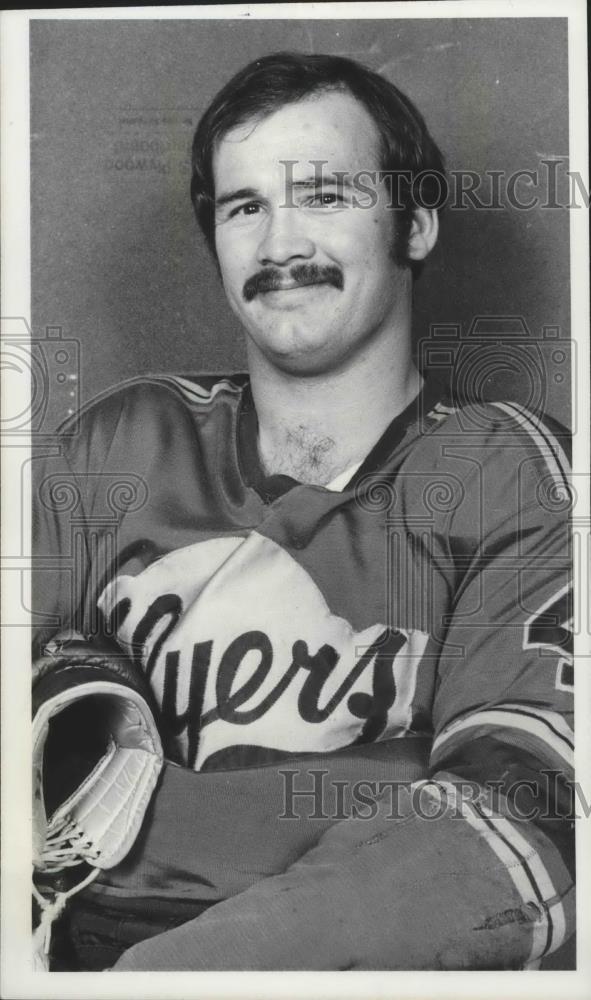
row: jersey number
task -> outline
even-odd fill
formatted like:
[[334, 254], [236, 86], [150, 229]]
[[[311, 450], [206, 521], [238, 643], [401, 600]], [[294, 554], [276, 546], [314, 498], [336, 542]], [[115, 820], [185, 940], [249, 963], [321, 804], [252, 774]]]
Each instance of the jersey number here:
[[554, 595], [527, 620], [524, 631], [524, 649], [538, 647], [547, 650], [554, 650], [560, 657], [557, 668], [555, 686], [558, 690], [573, 691], [574, 685], [573, 652], [573, 598], [572, 585], [569, 584]]

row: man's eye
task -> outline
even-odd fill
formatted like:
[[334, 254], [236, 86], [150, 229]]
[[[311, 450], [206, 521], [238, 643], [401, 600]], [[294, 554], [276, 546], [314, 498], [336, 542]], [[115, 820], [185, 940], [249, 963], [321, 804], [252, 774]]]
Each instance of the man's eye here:
[[343, 199], [342, 195], [336, 192], [319, 192], [312, 196], [311, 196], [307, 203], [311, 207], [330, 207], [343, 204]]
[[254, 202], [250, 202], [238, 206], [231, 210], [229, 217], [232, 218], [240, 215], [245, 216], [251, 216], [257, 214], [260, 209], [260, 205]]

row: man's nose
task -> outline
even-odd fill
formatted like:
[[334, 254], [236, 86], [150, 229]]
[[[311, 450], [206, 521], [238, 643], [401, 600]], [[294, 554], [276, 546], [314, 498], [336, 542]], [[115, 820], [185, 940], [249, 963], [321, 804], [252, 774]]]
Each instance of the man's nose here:
[[313, 242], [305, 232], [305, 221], [296, 207], [288, 206], [279, 206], [268, 214], [264, 231], [258, 247], [257, 258], [260, 264], [281, 266], [298, 259], [308, 260], [315, 254], [315, 246]]

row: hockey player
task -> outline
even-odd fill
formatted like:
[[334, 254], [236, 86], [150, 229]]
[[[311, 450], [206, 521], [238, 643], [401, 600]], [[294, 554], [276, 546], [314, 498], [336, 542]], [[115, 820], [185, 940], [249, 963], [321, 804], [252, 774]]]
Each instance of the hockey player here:
[[[58, 871], [68, 849], [99, 872], [68, 904], [56, 942], [54, 968], [170, 969], [498, 969], [535, 967], [574, 932], [574, 893], [568, 779], [572, 774], [569, 541], [563, 506], [568, 489], [565, 441], [535, 415], [510, 402], [458, 404], [413, 364], [410, 333], [413, 280], [438, 237], [438, 217], [429, 180], [444, 171], [441, 156], [417, 110], [391, 83], [347, 59], [281, 53], [261, 59], [238, 74], [211, 103], [194, 136], [192, 193], [197, 218], [216, 258], [226, 295], [247, 334], [248, 377], [140, 377], [100, 397], [65, 431], [58, 458], [39, 477], [37, 554], [47, 558], [37, 584], [39, 711], [51, 700], [52, 728], [40, 727], [47, 814], [77, 787], [76, 759], [103, 788], [114, 782], [103, 761], [120, 748], [161, 758], [149, 716], [153, 712], [165, 760], [156, 789], [154, 767], [129, 844], [101, 865], [101, 846], [79, 810], [61, 808], [38, 869]], [[133, 707], [136, 730], [99, 710], [101, 663], [114, 672], [124, 657], [125, 719]], [[101, 727], [112, 736], [111, 749], [92, 772]], [[59, 752], [65, 745], [70, 757], [67, 787]], [[74, 684], [75, 702], [63, 708], [60, 699]], [[50, 559], [60, 556], [60, 572], [47, 572]]]

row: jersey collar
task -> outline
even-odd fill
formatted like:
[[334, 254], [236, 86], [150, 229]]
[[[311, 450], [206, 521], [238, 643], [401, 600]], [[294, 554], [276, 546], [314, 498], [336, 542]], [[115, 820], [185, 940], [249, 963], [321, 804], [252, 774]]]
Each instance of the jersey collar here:
[[[421, 390], [406, 408], [393, 419], [347, 483], [343, 485], [343, 489], [351, 488], [363, 477], [370, 473], [378, 472], [393, 455], [411, 427], [415, 426], [416, 432], [421, 433], [426, 425], [425, 419], [436, 403], [447, 395], [443, 385], [437, 378], [427, 375]], [[265, 503], [271, 503], [294, 487], [302, 484], [288, 475], [279, 474], [268, 476], [263, 469], [258, 452], [258, 420], [249, 380], [243, 387], [238, 419], [237, 444], [239, 464], [242, 477], [246, 485], [254, 488]]]

